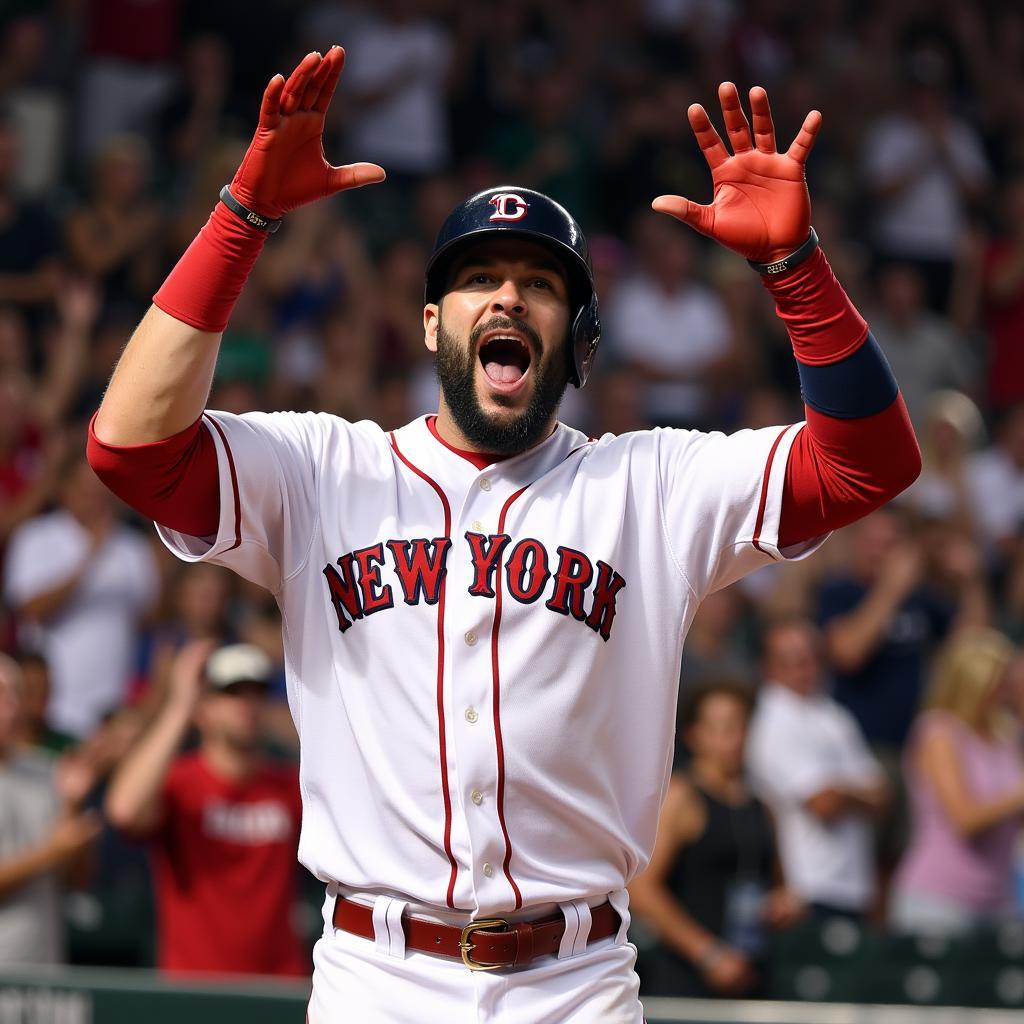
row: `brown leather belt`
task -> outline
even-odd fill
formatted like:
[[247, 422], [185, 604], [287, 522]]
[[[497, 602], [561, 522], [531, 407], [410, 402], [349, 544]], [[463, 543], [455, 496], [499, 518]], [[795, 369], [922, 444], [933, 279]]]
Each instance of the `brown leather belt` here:
[[[494, 970], [499, 968], [525, 966], [537, 957], [557, 954], [565, 931], [565, 917], [560, 913], [530, 922], [509, 922], [496, 918], [473, 921], [461, 928], [437, 923], [412, 916], [403, 916], [402, 921], [407, 949], [462, 960], [470, 970]], [[334, 927], [371, 940], [375, 938], [372, 908], [340, 896], [335, 901], [332, 920]], [[593, 942], [617, 934], [621, 918], [609, 902], [591, 909], [592, 922], [588, 942]]]

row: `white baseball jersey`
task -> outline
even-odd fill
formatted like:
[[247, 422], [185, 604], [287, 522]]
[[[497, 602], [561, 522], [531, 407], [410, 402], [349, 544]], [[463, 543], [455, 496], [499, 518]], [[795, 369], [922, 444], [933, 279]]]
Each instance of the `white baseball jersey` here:
[[[219, 452], [221, 503], [219, 534], [203, 540], [160, 529], [164, 541], [180, 558], [220, 563], [273, 591], [282, 612], [289, 700], [301, 742], [302, 829], [299, 858], [317, 877], [357, 890], [487, 916], [619, 891], [649, 860], [671, 764], [682, 640], [702, 596], [779, 557], [777, 536], [786, 459], [801, 424], [726, 435], [662, 429], [594, 440], [562, 424], [539, 446], [482, 470], [436, 438], [425, 416], [389, 435], [370, 422], [352, 423], [324, 414], [208, 414], [206, 420]], [[806, 555], [815, 541], [785, 555]]]

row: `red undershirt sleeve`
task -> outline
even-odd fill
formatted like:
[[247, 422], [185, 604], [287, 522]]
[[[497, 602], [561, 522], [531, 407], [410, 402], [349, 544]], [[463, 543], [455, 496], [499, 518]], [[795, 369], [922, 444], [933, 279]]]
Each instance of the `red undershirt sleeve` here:
[[802, 543], [846, 525], [887, 502], [912, 483], [920, 471], [921, 459], [916, 437], [889, 367], [864, 322], [833, 274], [821, 250], [786, 276], [763, 278], [789, 331], [801, 378], [806, 424], [792, 445], [786, 469], [779, 528], [779, 548]]
[[160, 441], [134, 446], [116, 446], [100, 440], [94, 430], [95, 415], [88, 429], [87, 456], [93, 470], [109, 489], [140, 514], [167, 528], [195, 537], [207, 537], [217, 534], [220, 512], [220, 500], [217, 456], [213, 440], [201, 417], [183, 431]]

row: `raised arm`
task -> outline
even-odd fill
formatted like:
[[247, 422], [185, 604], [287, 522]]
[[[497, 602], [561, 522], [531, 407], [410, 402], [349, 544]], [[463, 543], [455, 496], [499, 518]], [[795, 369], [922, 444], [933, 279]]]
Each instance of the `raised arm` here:
[[920, 452], [895, 380], [869, 329], [834, 277], [810, 227], [810, 200], [805, 181], [805, 164], [821, 124], [821, 113], [811, 110], [787, 152], [778, 152], [767, 94], [760, 86], [750, 90], [752, 129], [744, 113], [736, 86], [726, 81], [718, 89], [731, 155], [702, 107], [696, 103], [689, 108], [689, 121], [713, 175], [714, 198], [706, 207], [679, 196], [658, 196], [653, 209], [669, 214], [746, 258], [761, 275], [789, 332], [801, 380], [807, 424], [794, 441], [787, 463], [779, 535], [780, 549], [804, 542], [867, 514], [908, 486], [920, 471]]
[[154, 297], [154, 303], [124, 350], [90, 431], [88, 452], [91, 465], [107, 486], [134, 509], [166, 526], [197, 537], [216, 532], [219, 510], [216, 455], [211, 437], [199, 424], [213, 378], [221, 335], [266, 238], [290, 210], [341, 191], [384, 180], [384, 169], [368, 162], [334, 167], [325, 159], [322, 141], [324, 118], [344, 64], [344, 50], [334, 46], [326, 56], [310, 52], [287, 79], [275, 74], [264, 93], [257, 130], [238, 171], [208, 221]]
[[161, 793], [170, 765], [177, 755], [191, 723], [201, 693], [204, 665], [214, 645], [207, 641], [198, 641], [185, 647], [176, 658], [171, 670], [168, 690], [163, 706], [135, 745], [121, 762], [113, 775], [105, 798], [104, 809], [109, 820], [116, 828], [132, 832], [150, 832], [159, 822], [162, 812]]
[[310, 52], [287, 79], [275, 74], [265, 90], [256, 134], [229, 187], [236, 202], [256, 215], [248, 220], [219, 202], [207, 223], [157, 293], [152, 306], [122, 354], [93, 426], [98, 439], [113, 445], [141, 445], [169, 437], [192, 425], [203, 411], [212, 380], [221, 333], [269, 230], [290, 210], [340, 191], [383, 180], [385, 171], [373, 163], [332, 167], [325, 159], [322, 141], [325, 114], [344, 65], [344, 50], [334, 46], [325, 57]]

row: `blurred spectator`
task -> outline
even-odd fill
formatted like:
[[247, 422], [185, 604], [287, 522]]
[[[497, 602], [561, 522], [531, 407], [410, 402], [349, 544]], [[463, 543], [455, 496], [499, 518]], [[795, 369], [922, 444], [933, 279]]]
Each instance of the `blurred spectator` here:
[[983, 433], [983, 423], [980, 410], [969, 397], [960, 392], [943, 390], [934, 393], [928, 400], [923, 424], [918, 430], [923, 465], [921, 475], [901, 498], [901, 503], [910, 506], [923, 518], [941, 520], [952, 525], [962, 536], [974, 538], [975, 534], [974, 511], [967, 470], [968, 456], [980, 443]]
[[18, 525], [40, 512], [55, 492], [66, 459], [68, 445], [64, 425], [77, 395], [88, 355], [90, 335], [99, 305], [99, 295], [86, 283], [67, 278], [63, 284], [57, 300], [58, 324], [44, 337], [45, 367], [40, 377], [33, 382], [30, 371], [28, 324], [10, 309], [7, 316], [0, 315], [0, 548]]
[[158, 704], [165, 696], [171, 667], [179, 651], [194, 641], [211, 641], [231, 643], [238, 639], [231, 617], [231, 598], [236, 586], [231, 574], [219, 567], [206, 564], [174, 566], [164, 588], [168, 608], [149, 636], [148, 668], [147, 673], [149, 686], [142, 699], [148, 704]]
[[1008, 555], [1024, 524], [1024, 403], [1004, 408], [995, 431], [995, 443], [990, 447], [972, 454], [969, 459], [967, 470], [973, 517], [989, 555], [993, 558]]
[[29, 309], [51, 300], [56, 296], [59, 274], [59, 239], [56, 225], [42, 202], [22, 202], [15, 192], [19, 161], [19, 141], [14, 123], [9, 115], [0, 109], [0, 306], [12, 305]]
[[580, 222], [590, 220], [591, 146], [577, 107], [581, 83], [571, 67], [560, 64], [527, 76], [525, 93], [516, 116], [502, 119], [493, 125], [489, 148], [501, 178], [546, 193], [568, 208]]
[[88, 54], [80, 84], [78, 123], [81, 153], [87, 163], [112, 138], [122, 133], [138, 131], [168, 95], [174, 80], [172, 63], [178, 47], [183, 0], [105, 0], [86, 5]]
[[28, 4], [28, 9], [6, 22], [0, 49], [0, 95], [18, 129], [19, 144], [18, 192], [25, 197], [44, 198], [59, 188], [66, 147], [68, 111], [59, 87], [67, 88], [74, 66], [73, 55], [65, 20], [58, 9], [38, 10], [44, 5]]
[[224, 39], [212, 34], [203, 34], [189, 39], [182, 57], [182, 74], [155, 119], [156, 139], [160, 155], [160, 175], [179, 194], [188, 187], [202, 156], [221, 142], [226, 107], [230, 94], [232, 64], [230, 51]]
[[644, 411], [650, 423], [694, 427], [706, 422], [713, 409], [714, 372], [724, 369], [732, 353], [729, 322], [722, 302], [712, 290], [694, 278], [698, 243], [668, 218], [648, 211], [637, 217], [634, 239], [639, 263], [635, 273], [621, 282], [609, 298], [606, 325], [607, 338], [616, 356], [644, 377], [648, 388]]
[[[727, 587], [709, 595], [702, 601], [687, 635], [681, 662], [680, 689], [682, 695], [699, 688], [707, 681], [723, 677], [745, 679], [752, 684], [756, 680], [750, 668], [744, 641], [742, 618], [743, 612], [742, 591], [737, 587]], [[685, 698], [680, 705], [680, 713], [686, 707]]]
[[15, 660], [20, 671], [21, 687], [20, 713], [18, 721], [17, 742], [22, 748], [61, 753], [70, 747], [74, 742], [72, 738], [51, 728], [47, 721], [51, 690], [49, 669], [46, 660], [41, 654], [30, 651], [18, 652]]
[[624, 234], [637, 210], [646, 210], [652, 198], [661, 194], [679, 194], [699, 199], [707, 190], [706, 167], [692, 147], [692, 138], [687, 119], [687, 108], [701, 93], [700, 87], [679, 72], [654, 76], [642, 63], [632, 71], [642, 84], [631, 81], [616, 99], [599, 140], [602, 150], [598, 170], [600, 203], [599, 222], [604, 229]]
[[64, 475], [60, 493], [60, 508], [25, 522], [11, 538], [5, 569], [4, 595], [21, 620], [21, 642], [42, 651], [50, 667], [53, 693], [47, 719], [52, 729], [84, 738], [124, 697], [133, 665], [139, 623], [155, 602], [158, 580], [151, 545], [117, 519], [116, 501], [93, 473], [83, 455], [76, 452]]
[[151, 168], [149, 152], [138, 136], [116, 136], [105, 144], [95, 161], [91, 195], [87, 201], [69, 216], [66, 230], [68, 252], [74, 267], [83, 275], [102, 284], [108, 305], [123, 303], [131, 308], [147, 302], [157, 282], [159, 248], [156, 243], [161, 223], [160, 211], [147, 195]]
[[999, 412], [1007, 407], [1024, 402], [1024, 339], [1022, 333], [1024, 322], [1024, 177], [1017, 176], [1002, 188], [997, 207], [1002, 234], [991, 242], [983, 256], [981, 295], [982, 303], [982, 321], [989, 343], [986, 396], [994, 411]]
[[853, 714], [868, 743], [891, 758], [900, 750], [921, 699], [929, 652], [953, 627], [957, 607], [925, 583], [925, 552], [919, 540], [911, 536], [903, 519], [891, 509], [881, 509], [851, 528], [851, 557], [848, 570], [831, 576], [822, 586], [819, 598], [819, 620], [824, 630], [827, 653], [835, 672], [834, 697]]
[[709, 681], [689, 692], [682, 715], [683, 736], [692, 756], [688, 769], [672, 778], [661, 814], [657, 841], [648, 868], [629, 885], [632, 910], [654, 928], [660, 940], [643, 973], [644, 992], [656, 995], [751, 995], [764, 988], [765, 930], [792, 923], [800, 913], [800, 903], [779, 881], [774, 832], [767, 808], [749, 792], [743, 777], [744, 751], [754, 693], [745, 684], [724, 679]]
[[65, 801], [59, 791], [53, 758], [20, 744], [23, 678], [15, 661], [0, 654], [0, 966], [53, 964], [64, 961], [64, 931], [60, 900], [62, 881], [83, 867], [85, 855], [100, 829], [94, 813], [77, 811]]
[[877, 305], [867, 316], [873, 333], [883, 350], [896, 377], [915, 428], [922, 425], [931, 393], [942, 388], [967, 389], [971, 376], [963, 341], [958, 337], [948, 319], [928, 310], [925, 301], [925, 281], [920, 271], [911, 264], [889, 263], [879, 271], [877, 285]]
[[59, 473], [66, 458], [66, 450], [63, 435], [58, 432], [47, 438], [33, 414], [31, 385], [24, 375], [13, 371], [0, 371], [0, 545], [4, 544], [9, 536], [20, 524], [40, 511], [49, 499], [58, 481]]
[[853, 716], [825, 693], [821, 635], [809, 621], [794, 619], [767, 625], [762, 640], [762, 669], [764, 682], [750, 728], [746, 759], [754, 791], [772, 808], [777, 826], [780, 855], [788, 885], [817, 913], [863, 917], [873, 905], [876, 883], [873, 822], [885, 809], [889, 792], [880, 764], [874, 759]]
[[904, 82], [896, 94], [903, 102], [899, 108], [884, 112], [868, 129], [864, 142], [864, 172], [877, 200], [874, 239], [876, 253], [881, 259], [911, 262], [921, 270], [927, 283], [928, 305], [940, 312], [947, 312], [952, 272], [969, 205], [981, 197], [990, 180], [989, 166], [975, 128], [952, 112], [948, 90], [946, 58], [936, 49], [920, 48], [908, 56]]
[[949, 937], [1007, 918], [1013, 906], [1013, 849], [1024, 820], [1024, 760], [1020, 746], [1020, 719], [1008, 713], [1010, 695], [1003, 681], [1014, 650], [1005, 638], [992, 630], [961, 632], [939, 656], [926, 702], [907, 745], [905, 769], [914, 818], [909, 846], [894, 879], [889, 915], [892, 925], [900, 930]]
[[[116, 770], [106, 796], [105, 809], [114, 827], [151, 840], [154, 860], [159, 937], [158, 961], [163, 970], [306, 975], [308, 961], [291, 926], [291, 909], [296, 897], [296, 854], [301, 808], [296, 766], [268, 762], [261, 753], [262, 723], [271, 664], [263, 653], [250, 645], [231, 645], [212, 651], [212, 643], [199, 641], [184, 648], [172, 668], [166, 700], [156, 718]], [[196, 751], [178, 755], [193, 720], [198, 727], [201, 741]]]
[[373, 6], [373, 14], [354, 26], [346, 46], [346, 85], [352, 109], [348, 148], [358, 159], [381, 163], [391, 177], [419, 177], [447, 169], [450, 160], [448, 122], [445, 98], [451, 69], [452, 39], [447, 29], [425, 17], [427, 6], [420, 0], [386, 0]]

